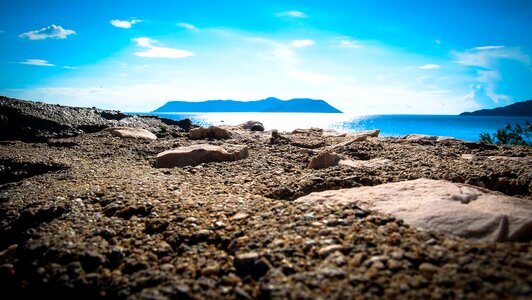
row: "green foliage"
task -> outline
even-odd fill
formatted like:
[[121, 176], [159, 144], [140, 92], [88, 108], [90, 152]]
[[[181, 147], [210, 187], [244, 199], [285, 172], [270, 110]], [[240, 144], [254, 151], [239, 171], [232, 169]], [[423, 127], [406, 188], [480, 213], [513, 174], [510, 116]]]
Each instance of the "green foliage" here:
[[496, 130], [498, 131], [491, 135], [488, 133], [484, 133], [480, 134], [480, 141], [488, 144], [507, 145], [532, 145], [532, 124], [527, 121], [523, 127], [517, 123], [514, 128], [510, 123], [506, 124], [504, 128]]

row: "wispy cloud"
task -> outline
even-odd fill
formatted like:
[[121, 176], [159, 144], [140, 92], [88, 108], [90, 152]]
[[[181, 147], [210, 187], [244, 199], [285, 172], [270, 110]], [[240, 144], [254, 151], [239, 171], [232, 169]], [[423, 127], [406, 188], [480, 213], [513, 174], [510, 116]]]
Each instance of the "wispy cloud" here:
[[38, 30], [31, 31], [20, 34], [19, 37], [23, 38], [27, 38], [31, 40], [40, 40], [49, 38], [60, 39], [65, 39], [69, 35], [77, 33], [72, 30], [68, 29], [64, 29], [63, 27], [52, 24], [52, 25], [42, 28]]
[[39, 66], [41, 66], [52, 67], [56, 65], [50, 63], [46, 60], [36, 59], [26, 59], [25, 61], [19, 62], [21, 64]]
[[297, 47], [303, 47], [310, 46], [314, 45], [314, 41], [306, 39], [307, 40], [294, 40], [291, 44], [292, 46]]
[[505, 76], [500, 66], [509, 60], [519, 62], [527, 66], [531, 66], [531, 61], [530, 57], [518, 48], [510, 48], [503, 46], [483, 46], [465, 50], [462, 52], [457, 51], [451, 52], [455, 57], [455, 62], [458, 64], [472, 67], [476, 76], [475, 81], [470, 87], [471, 93], [467, 96], [478, 102], [484, 102], [491, 101], [495, 103], [502, 101], [507, 101], [511, 100], [510, 96], [498, 93], [497, 90], [498, 83], [502, 81]]
[[140, 20], [133, 18], [134, 19], [126, 20], [121, 20], [115, 19], [110, 21], [111, 24], [116, 27], [121, 28], [127, 29], [131, 28], [134, 24], [142, 22], [142, 20]]
[[441, 67], [440, 65], [434, 64], [426, 64], [421, 66], [420, 65], [419, 69], [436, 69]]
[[153, 45], [156, 41], [146, 37], [141, 37], [133, 39], [137, 44], [138, 46], [148, 48], [148, 50], [140, 52], [137, 52], [134, 54], [140, 57], [159, 58], [184, 58], [195, 55], [194, 53], [184, 50], [172, 48], [155, 46]]
[[275, 15], [279, 17], [284, 17], [303, 18], [308, 18], [308, 15], [300, 11], [290, 10], [292, 11], [285, 11], [276, 13]]
[[501, 49], [506, 47], [504, 46], [498, 45], [500, 46], [484, 46], [476, 47], [473, 49], [480, 50], [486, 50]]
[[194, 25], [189, 23], [185, 23], [181, 22], [183, 23], [177, 23], [176, 26], [187, 29], [193, 31], [199, 31], [199, 29]]
[[63, 66], [64, 69], [78, 69], [78, 67], [70, 66]]
[[357, 41], [347, 40], [344, 40], [340, 41], [340, 46], [346, 48], [361, 48], [362, 46]]

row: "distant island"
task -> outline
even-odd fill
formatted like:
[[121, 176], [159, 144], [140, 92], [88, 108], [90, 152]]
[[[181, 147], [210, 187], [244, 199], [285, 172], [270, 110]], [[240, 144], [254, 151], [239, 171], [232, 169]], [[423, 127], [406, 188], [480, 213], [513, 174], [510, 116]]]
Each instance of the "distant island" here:
[[490, 109], [485, 109], [479, 110], [472, 112], [466, 112], [459, 114], [462, 116], [532, 116], [532, 100], [526, 100], [528, 101], [517, 102], [513, 104], [507, 106]]
[[186, 112], [202, 113], [219, 112], [261, 112], [278, 113], [282, 112], [293, 113], [343, 113], [323, 100], [319, 100], [304, 98], [299, 98], [288, 100], [282, 100], [272, 97], [270, 97], [262, 100], [250, 101], [220, 100], [210, 100], [198, 102], [180, 101], [170, 101], [153, 111], [157, 113], [172, 112], [177, 112], [181, 113]]

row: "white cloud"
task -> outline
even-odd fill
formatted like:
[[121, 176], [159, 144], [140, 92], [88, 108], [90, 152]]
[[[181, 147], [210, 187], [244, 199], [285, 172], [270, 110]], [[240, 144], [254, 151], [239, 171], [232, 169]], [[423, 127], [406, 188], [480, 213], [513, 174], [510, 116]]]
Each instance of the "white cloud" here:
[[54, 24], [37, 30], [31, 31], [20, 34], [19, 37], [23, 38], [27, 38], [31, 40], [38, 40], [50, 38], [61, 39], [65, 39], [69, 35], [77, 33], [72, 30], [62, 28], [61, 26], [57, 26]]
[[349, 48], [359, 48], [363, 47], [356, 41], [348, 40], [344, 40], [340, 42], [340, 46], [342, 47]]
[[440, 65], [434, 64], [426, 64], [419, 67], [421, 69], [436, 69], [441, 67]]
[[133, 18], [134, 19], [128, 20], [121, 20], [115, 19], [110, 21], [111, 24], [116, 27], [121, 28], [127, 29], [131, 28], [133, 24], [139, 23], [143, 21], [142, 20], [138, 20]]
[[503, 81], [503, 76], [499, 67], [502, 60], [513, 60], [521, 63], [529, 67], [531, 63], [530, 57], [518, 48], [508, 48], [504, 46], [482, 46], [460, 52], [456, 51], [452, 52], [455, 57], [456, 63], [470, 67], [475, 67], [474, 71], [476, 76], [475, 81], [470, 88], [470, 93], [468, 97], [476, 100], [485, 103], [489, 100], [495, 103], [511, 101], [511, 97], [504, 94], [497, 93], [496, 88], [499, 82]]
[[195, 25], [188, 23], [177, 23], [176, 26], [180, 27], [193, 31], [199, 31], [199, 30]]
[[310, 46], [314, 44], [314, 41], [306, 39], [307, 40], [294, 40], [291, 44], [292, 46], [297, 47], [303, 47]]
[[27, 59], [24, 61], [18, 63], [22, 64], [38, 66], [44, 66], [51, 67], [56, 65], [50, 63], [46, 60], [36, 59]]
[[487, 50], [500, 49], [506, 47], [504, 46], [483, 46], [479, 47], [475, 47], [474, 49], [479, 50]]
[[149, 38], [142, 37], [133, 39], [137, 44], [138, 46], [148, 48], [148, 50], [140, 52], [137, 52], [134, 54], [140, 57], [159, 58], [183, 58], [195, 55], [189, 51], [171, 48], [154, 46], [155, 41]]
[[275, 15], [279, 17], [285, 17], [302, 18], [308, 18], [308, 15], [300, 11], [299, 11], [291, 10], [293, 11], [289, 11], [279, 12], [275, 14]]
[[70, 66], [63, 66], [64, 69], [78, 69], [78, 67]]

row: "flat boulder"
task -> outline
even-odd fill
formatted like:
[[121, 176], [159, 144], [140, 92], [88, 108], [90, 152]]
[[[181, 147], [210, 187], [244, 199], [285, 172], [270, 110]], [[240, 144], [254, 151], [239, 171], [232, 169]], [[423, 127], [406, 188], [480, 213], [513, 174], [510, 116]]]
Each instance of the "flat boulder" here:
[[354, 168], [358, 169], [361, 168], [372, 169], [376, 169], [391, 165], [392, 161], [388, 159], [379, 158], [368, 160], [352, 160], [348, 159], [344, 160], [339, 160], [338, 165], [346, 167]]
[[391, 183], [370, 187], [363, 187], [313, 193], [295, 200], [296, 203], [304, 203], [316, 205], [328, 205], [332, 204], [345, 205], [355, 205], [363, 209], [368, 209], [390, 214], [405, 221], [405, 223], [422, 230], [428, 230], [453, 234], [462, 237], [475, 240], [508, 241], [528, 242], [532, 240], [532, 201], [508, 196], [500, 193], [474, 186], [440, 180], [418, 179], [404, 182]]
[[232, 133], [228, 130], [224, 128], [216, 126], [211, 126], [207, 127], [200, 127], [198, 128], [190, 129], [189, 133], [189, 137], [191, 140], [212, 139], [230, 139], [233, 137]]
[[156, 168], [168, 168], [190, 166], [194, 166], [202, 163], [231, 161], [235, 161], [247, 158], [249, 154], [247, 146], [237, 145], [225, 145], [221, 146], [206, 144], [199, 144], [190, 146], [177, 148], [159, 153], [156, 158]]
[[105, 129], [108, 131], [114, 136], [125, 138], [145, 139], [152, 140], [156, 140], [157, 136], [151, 132], [147, 130], [141, 128], [123, 127], [112, 127]]

